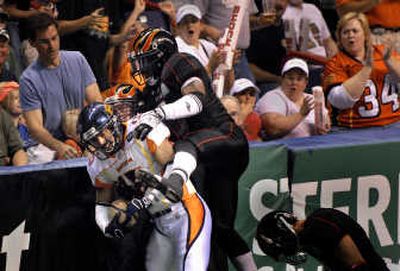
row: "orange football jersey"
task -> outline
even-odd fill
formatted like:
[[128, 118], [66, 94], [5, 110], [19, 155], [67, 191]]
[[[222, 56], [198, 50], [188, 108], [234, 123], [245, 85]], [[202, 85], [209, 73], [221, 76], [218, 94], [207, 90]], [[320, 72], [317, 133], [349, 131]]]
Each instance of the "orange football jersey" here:
[[[349, 109], [340, 110], [337, 116], [338, 125], [352, 128], [356, 128], [387, 125], [396, 122], [400, 120], [399, 99], [396, 84], [389, 74], [388, 69], [383, 60], [383, 47], [376, 46], [374, 52], [374, 64], [370, 77], [365, 86], [363, 94], [357, 102]], [[331, 88], [341, 84], [359, 72], [362, 68], [363, 64], [342, 51], [329, 60], [325, 67], [323, 78], [324, 89], [327, 96]], [[332, 107], [328, 102], [328, 106]]]
[[[400, 28], [400, 19], [399, 15], [400, 9], [400, 1], [394, 0], [381, 0], [381, 2], [372, 8], [372, 9], [365, 13], [368, 19], [370, 26], [378, 26], [390, 28]], [[350, 2], [356, 2], [359, 0], [336, 0], [336, 6], [338, 7], [341, 5], [346, 4]]]

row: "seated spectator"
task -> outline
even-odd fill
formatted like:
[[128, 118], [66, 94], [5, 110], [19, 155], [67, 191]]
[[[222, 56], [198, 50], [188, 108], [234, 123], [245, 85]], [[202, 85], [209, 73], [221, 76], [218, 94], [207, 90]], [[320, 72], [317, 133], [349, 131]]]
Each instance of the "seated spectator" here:
[[[251, 42], [249, 47], [246, 52], [249, 62], [249, 66], [255, 77], [257, 85], [261, 91], [261, 95], [265, 94], [266, 92], [275, 88], [281, 83], [280, 71], [286, 57], [285, 38], [284, 26], [282, 16], [285, 11], [288, 4], [288, 0], [278, 0], [273, 3], [275, 3], [275, 20], [271, 25], [253, 30], [251, 33]], [[257, 7], [261, 9], [261, 1], [256, 1]]]
[[315, 5], [308, 3], [303, 3], [303, 0], [289, 0], [289, 5], [283, 15], [283, 19], [285, 24], [285, 30], [286, 44], [290, 54], [298, 55], [300, 57], [314, 64], [310, 65], [309, 86], [321, 85], [321, 72], [324, 70], [322, 65], [326, 62], [326, 58], [329, 58], [336, 54], [338, 49], [335, 42], [332, 38], [326, 23], [320, 11]]
[[370, 30], [368, 24], [367, 18], [364, 14], [351, 12], [343, 16], [339, 21], [337, 31], [337, 39], [341, 51], [329, 61], [326, 66], [323, 74], [324, 88], [328, 103], [332, 108], [333, 118], [337, 121], [337, 125], [350, 128], [358, 128], [376, 126], [381, 126], [400, 121], [399, 99], [397, 92], [397, 85], [399, 81], [400, 69], [400, 61], [399, 57], [393, 50], [393, 44], [375, 46], [371, 46]]
[[[282, 81], [281, 86], [265, 94], [256, 104], [256, 112], [260, 114], [262, 122], [263, 129], [269, 139], [284, 138], [305, 137], [317, 134], [326, 134], [330, 128], [330, 124], [320, 129], [315, 129], [314, 102], [313, 95], [305, 93], [308, 80], [309, 71], [306, 61], [296, 58], [294, 58], [287, 61], [282, 68]], [[325, 114], [328, 119], [328, 113], [326, 109]]]
[[57, 153], [57, 157], [61, 157], [64, 159], [74, 158], [79, 155], [73, 147], [64, 143], [65, 135], [61, 128], [62, 124], [62, 117], [65, 111], [69, 110], [82, 108], [86, 102], [86, 104], [102, 100], [95, 77], [86, 60], [79, 52], [63, 51], [59, 51], [59, 38], [57, 24], [55, 20], [44, 12], [30, 18], [31, 35], [30, 38], [32, 44], [38, 51], [39, 55], [38, 59], [29, 66], [23, 73], [20, 80], [20, 93], [21, 103], [26, 121], [32, 136], [40, 143], [46, 146]]
[[2, 82], [0, 85], [0, 91], [6, 95], [4, 99], [1, 103], [3, 107], [10, 115], [12, 119], [14, 124], [17, 128], [25, 150], [28, 156], [28, 164], [37, 164], [46, 163], [54, 160], [55, 152], [48, 148], [42, 144], [38, 144], [31, 136], [22, 113], [22, 109], [20, 104], [19, 93], [19, 87], [18, 83], [14, 82]]
[[[11, 116], [0, 105], [0, 166], [5, 166], [12, 165], [17, 166], [26, 165], [28, 162], [28, 158], [26, 153], [23, 148], [23, 144], [13, 120]], [[3, 103], [4, 99], [8, 96], [9, 90], [5, 91], [0, 88], [0, 103]]]
[[229, 93], [237, 99], [240, 105], [240, 115], [241, 123], [240, 125], [244, 131], [246, 136], [249, 141], [257, 141], [261, 140], [260, 134], [261, 130], [261, 118], [254, 110], [256, 100], [256, 96], [260, 93], [260, 90], [249, 80], [245, 78], [241, 78], [234, 81], [233, 87], [231, 89]]

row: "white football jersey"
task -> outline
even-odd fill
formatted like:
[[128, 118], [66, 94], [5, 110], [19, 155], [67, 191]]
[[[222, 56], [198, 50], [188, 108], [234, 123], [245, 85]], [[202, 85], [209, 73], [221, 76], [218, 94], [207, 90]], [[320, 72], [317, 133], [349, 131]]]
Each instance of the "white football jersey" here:
[[[141, 141], [134, 138], [133, 133], [134, 130], [138, 124], [138, 118], [133, 118], [126, 123], [126, 130], [124, 136], [124, 144], [122, 148], [110, 158], [102, 160], [93, 155], [89, 159], [87, 167], [88, 172], [94, 186], [99, 188], [104, 187], [110, 187], [113, 183], [118, 181], [118, 177], [127, 172], [137, 169], [143, 169], [155, 174], [160, 175], [162, 167], [155, 159], [148, 146], [147, 141]], [[168, 128], [161, 122], [157, 127], [150, 132], [147, 138], [152, 140], [157, 145], [169, 137], [170, 133]]]

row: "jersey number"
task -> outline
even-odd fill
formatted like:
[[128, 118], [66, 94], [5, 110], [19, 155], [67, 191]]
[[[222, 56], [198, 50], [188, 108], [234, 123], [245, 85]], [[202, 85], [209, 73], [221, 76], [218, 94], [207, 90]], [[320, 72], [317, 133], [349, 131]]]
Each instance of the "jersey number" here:
[[[368, 105], [359, 107], [358, 111], [361, 117], [369, 118], [378, 116], [381, 110], [377, 95], [378, 95], [376, 85], [370, 80], [368, 80], [366, 86], [370, 90], [370, 94], [364, 96], [364, 102]], [[385, 76], [384, 83], [381, 95], [381, 100], [382, 104], [391, 104], [393, 113], [399, 109], [399, 103], [396, 85], [392, 83], [392, 81], [389, 76]]]

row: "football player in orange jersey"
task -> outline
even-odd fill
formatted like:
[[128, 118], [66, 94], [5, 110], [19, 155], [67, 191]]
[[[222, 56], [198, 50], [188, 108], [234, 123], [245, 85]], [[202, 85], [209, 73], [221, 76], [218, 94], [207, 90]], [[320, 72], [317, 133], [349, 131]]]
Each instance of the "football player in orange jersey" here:
[[398, 55], [393, 49], [393, 43], [389, 39], [386, 45], [376, 46], [371, 45], [370, 32], [366, 16], [360, 13], [348, 13], [339, 20], [337, 31], [337, 39], [339, 44], [340, 52], [327, 62], [323, 76], [324, 88], [328, 102], [332, 109], [337, 121], [337, 125], [352, 128], [358, 128], [376, 126], [382, 126], [396, 122], [400, 120], [399, 102], [397, 85], [399, 81], [400, 69], [400, 60]]

